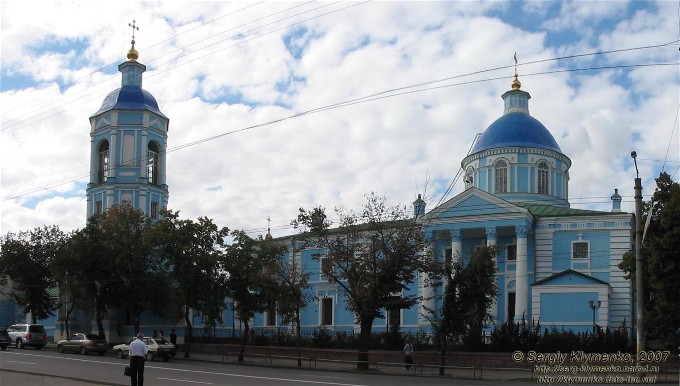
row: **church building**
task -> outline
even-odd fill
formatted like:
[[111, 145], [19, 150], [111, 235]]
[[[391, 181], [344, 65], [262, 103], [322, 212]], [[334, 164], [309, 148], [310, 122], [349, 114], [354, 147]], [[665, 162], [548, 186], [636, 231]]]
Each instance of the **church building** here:
[[[620, 212], [621, 198], [617, 189], [611, 197], [612, 207], [611, 212], [571, 209], [569, 201], [569, 170], [572, 162], [563, 152], [549, 130], [529, 113], [530, 94], [522, 89], [516, 73], [510, 90], [503, 94], [504, 113], [483, 132], [461, 164], [464, 173], [465, 191], [429, 211], [425, 211], [425, 203], [420, 196], [414, 203], [414, 212], [433, 245], [437, 257], [441, 262], [448, 258], [462, 259], [464, 264], [469, 261], [472, 251], [481, 246], [496, 246], [500, 252], [495, 259], [498, 296], [491, 310], [494, 322], [486, 328], [491, 329], [509, 321], [539, 323], [542, 328], [555, 328], [559, 330], [590, 331], [595, 327], [607, 328], [630, 327], [633, 320], [632, 286], [618, 267], [625, 252], [633, 247], [633, 214]], [[354, 316], [346, 310], [346, 302], [339, 286], [331, 283], [321, 274], [320, 261], [311, 257], [318, 251], [304, 250], [296, 258], [301, 259], [300, 265], [312, 273], [311, 289], [317, 300], [303, 311], [301, 326], [304, 330], [322, 328], [338, 331], [359, 331]], [[386, 319], [377, 319], [372, 327], [374, 332], [386, 331], [390, 320], [397, 320], [402, 332], [433, 331], [426, 311], [441, 308], [441, 290], [423, 285], [424, 277], [405, 293], [425, 300], [410, 309], [385, 311]], [[276, 328], [276, 318], [265, 313], [255, 321], [255, 328]]]
[[[414, 203], [414, 212], [440, 261], [452, 258], [468, 262], [473, 251], [480, 246], [498, 246], [499, 254], [495, 257], [498, 297], [491, 310], [495, 321], [489, 328], [511, 321], [539, 322], [542, 327], [589, 332], [594, 326], [616, 328], [633, 322], [632, 286], [618, 267], [624, 253], [633, 246], [632, 214], [621, 212], [621, 198], [616, 191], [612, 196], [612, 208], [609, 212], [572, 209], [569, 202], [569, 172], [571, 161], [546, 127], [528, 113], [530, 94], [522, 89], [516, 73], [510, 90], [503, 94], [504, 113], [483, 132], [461, 164], [466, 190], [429, 211], [420, 196]], [[122, 75], [121, 87], [111, 92], [90, 119], [91, 154], [90, 181], [87, 187], [87, 218], [116, 205], [127, 203], [155, 219], [168, 204], [169, 191], [166, 182], [166, 151], [169, 120], [160, 110], [154, 97], [142, 87], [142, 75], [147, 68], [139, 62], [133, 34], [132, 46], [125, 62], [118, 67]], [[314, 251], [303, 250], [286, 258], [300, 259], [300, 266], [312, 273], [310, 290], [316, 298], [301, 313], [302, 330], [359, 331], [354, 316], [347, 309], [342, 289], [322, 276], [319, 261], [313, 258]], [[390, 310], [386, 319], [376, 319], [373, 332], [388, 330], [388, 320], [399, 325], [401, 332], [433, 331], [425, 310], [441, 308], [441, 290], [422, 285], [426, 278], [421, 275], [406, 293], [426, 300], [408, 309]], [[116, 342], [133, 335], [132, 327], [123, 312], [112, 312], [104, 323], [108, 342]], [[230, 336], [240, 329], [230, 299], [225, 299], [224, 323], [213, 329], [218, 336]], [[291, 328], [281, 325], [281, 319], [273, 310], [256, 316], [251, 324], [254, 330], [271, 331]], [[181, 338], [184, 334], [184, 322], [166, 320], [143, 314], [143, 331], [175, 328]], [[63, 337], [65, 311], [61, 308], [55, 327], [54, 340]], [[92, 315], [82, 310], [72, 323], [83, 328], [92, 320]], [[195, 327], [209, 324], [199, 315], [194, 315]], [[290, 243], [292, 236], [276, 239]]]

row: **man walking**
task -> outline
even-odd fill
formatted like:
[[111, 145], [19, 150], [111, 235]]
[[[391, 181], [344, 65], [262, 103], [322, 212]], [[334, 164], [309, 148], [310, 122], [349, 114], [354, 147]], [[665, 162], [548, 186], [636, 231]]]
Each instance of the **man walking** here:
[[129, 353], [130, 357], [131, 382], [131, 386], [143, 386], [144, 380], [144, 366], [145, 358], [149, 350], [145, 343], [142, 341], [143, 335], [140, 331], [137, 335], [135, 340], [130, 345], [130, 349]]

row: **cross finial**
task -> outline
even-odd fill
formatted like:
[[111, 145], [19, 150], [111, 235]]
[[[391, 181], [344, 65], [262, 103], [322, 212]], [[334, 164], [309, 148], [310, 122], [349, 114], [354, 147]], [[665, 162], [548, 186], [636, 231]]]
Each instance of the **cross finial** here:
[[521, 85], [521, 83], [518, 79], [518, 75], [517, 68], [518, 65], [516, 51], [514, 54], [514, 79], [511, 85], [512, 89], [516, 90], [520, 89]]
[[267, 219], [268, 223], [268, 230], [270, 227], [271, 219], [269, 215]]
[[134, 20], [130, 23], [127, 24], [132, 28], [132, 38], [134, 41], [135, 37], [135, 30], [139, 30], [139, 27], [136, 26], [136, 21]]

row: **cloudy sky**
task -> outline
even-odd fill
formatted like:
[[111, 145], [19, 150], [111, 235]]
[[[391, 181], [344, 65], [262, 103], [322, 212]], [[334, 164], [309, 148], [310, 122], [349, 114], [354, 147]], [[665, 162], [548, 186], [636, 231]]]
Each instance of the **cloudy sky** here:
[[[531, 93], [530, 112], [549, 129], [571, 161], [570, 200], [573, 208], [610, 210], [615, 187], [623, 197], [623, 209], [632, 213], [635, 170], [629, 152], [636, 150], [646, 201], [654, 189], [653, 180], [663, 169], [680, 180], [679, 67], [680, 12], [676, 1], [487, 2], [453, 1], [439, 2], [62, 2], [2, 1], [1, 6], [1, 229], [2, 234], [55, 224], [68, 231], [84, 227], [90, 143], [88, 118], [98, 110], [106, 94], [120, 86], [118, 67], [130, 47], [132, 19], [140, 28], [135, 34], [140, 62], [147, 66], [143, 84], [170, 119], [167, 162], [170, 207], [186, 218], [210, 217], [220, 226], [245, 230], [254, 236], [266, 233], [269, 216], [274, 237], [294, 233], [288, 224], [300, 207], [359, 208], [368, 192], [384, 193], [390, 203], [408, 205], [425, 190], [430, 210], [435, 206], [453, 180], [475, 137], [503, 113], [502, 94], [511, 88], [515, 51], [522, 89]], [[461, 192], [464, 184], [458, 180], [447, 199]]]

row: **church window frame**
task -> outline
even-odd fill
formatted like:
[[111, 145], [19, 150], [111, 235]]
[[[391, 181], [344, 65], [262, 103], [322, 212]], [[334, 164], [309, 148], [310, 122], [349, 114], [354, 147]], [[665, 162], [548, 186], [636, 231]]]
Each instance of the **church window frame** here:
[[155, 185], [159, 184], [159, 149], [157, 144], [153, 141], [148, 144], [147, 151], [147, 174], [148, 182]]
[[110, 168], [110, 156], [109, 143], [106, 139], [99, 144], [98, 150], [97, 175], [97, 183], [104, 183], [108, 180]]
[[508, 193], [508, 163], [504, 160], [499, 160], [494, 163], [494, 193]]
[[509, 262], [516, 262], [517, 260], [517, 245], [515, 244], [507, 244], [505, 250], [506, 248], [506, 260]]
[[465, 188], [467, 189], [471, 187], [474, 187], [474, 168], [468, 168], [466, 172], [466, 175], [464, 180], [465, 184]]
[[550, 172], [549, 167], [547, 162], [542, 161], [537, 164], [537, 193], [540, 194], [549, 195], [550, 191]]
[[334, 303], [334, 299], [331, 297], [323, 297], [319, 299], [320, 305], [320, 326], [333, 326]]
[[583, 261], [589, 259], [590, 253], [589, 242], [585, 240], [579, 240], [577, 241], [573, 241], [571, 250], [572, 254], [571, 258], [575, 260]]
[[156, 202], [151, 202], [150, 207], [150, 218], [153, 219], [157, 219], [158, 217], [158, 203]]

